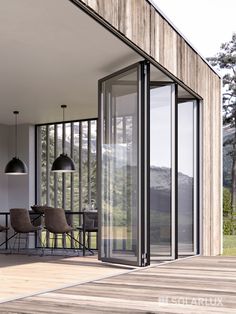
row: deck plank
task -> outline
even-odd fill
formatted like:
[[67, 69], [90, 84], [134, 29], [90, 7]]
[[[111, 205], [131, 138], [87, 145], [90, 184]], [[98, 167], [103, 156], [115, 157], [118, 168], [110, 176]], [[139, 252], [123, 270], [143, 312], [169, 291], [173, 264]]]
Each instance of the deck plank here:
[[236, 257], [195, 257], [193, 258], [180, 260], [172, 263], [161, 264], [153, 267], [142, 269], [134, 270], [111, 277], [98, 280], [95, 279], [90, 282], [14, 301], [1, 304], [0, 313], [6, 313], [10, 314], [17, 313], [72, 313], [89, 313], [93, 314], [100, 313], [156, 313], [160, 314], [209, 313], [215, 314], [219, 313], [226, 314], [235, 313], [236, 305], [236, 274], [235, 269], [236, 261]]
[[44, 292], [48, 290], [53, 290], [62, 288], [69, 285], [75, 285], [80, 283], [118, 274], [123, 273], [126, 269], [119, 267], [113, 267], [102, 263], [98, 261], [96, 256], [86, 257], [67, 257], [45, 256], [41, 257], [37, 256], [17, 255], [6, 255], [0, 254], [0, 277], [1, 281], [0, 288], [0, 303], [8, 300]]

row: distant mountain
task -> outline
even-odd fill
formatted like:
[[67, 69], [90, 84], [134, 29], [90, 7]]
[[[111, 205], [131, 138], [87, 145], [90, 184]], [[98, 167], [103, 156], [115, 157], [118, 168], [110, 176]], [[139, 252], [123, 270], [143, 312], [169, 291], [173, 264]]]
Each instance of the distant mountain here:
[[[150, 206], [151, 224], [150, 228], [151, 236], [151, 243], [166, 242], [167, 244], [170, 240], [171, 228], [170, 230], [171, 212], [171, 172], [169, 168], [165, 167], [151, 167], [150, 180]], [[178, 181], [178, 208], [179, 240], [183, 243], [187, 243], [191, 242], [192, 236], [192, 217], [193, 195], [193, 178], [179, 172]]]
[[[163, 212], [167, 212], [170, 210], [171, 194], [171, 180], [170, 169], [165, 167], [151, 167], [150, 180], [150, 196], [151, 210]], [[193, 178], [179, 172], [178, 181], [178, 196], [179, 210], [182, 213], [190, 213], [190, 209], [192, 208], [193, 186]]]
[[[151, 166], [150, 173], [150, 185], [152, 189], [157, 190], [168, 190], [170, 189], [171, 179], [171, 172], [170, 168], [164, 167], [157, 167]], [[178, 182], [181, 187], [185, 187], [192, 186], [193, 178], [190, 177], [180, 172], [178, 174]]]
[[[82, 159], [85, 160], [88, 158], [88, 149], [87, 140], [83, 140], [82, 143]], [[96, 140], [94, 139], [92, 140], [91, 138], [90, 143], [90, 156], [96, 158]], [[65, 141], [65, 150], [67, 154], [70, 154], [71, 144], [70, 139], [68, 136]], [[78, 140], [74, 140], [74, 154], [79, 154], [79, 142]], [[58, 148], [59, 146], [62, 150], [62, 139], [60, 138], [58, 138]]]

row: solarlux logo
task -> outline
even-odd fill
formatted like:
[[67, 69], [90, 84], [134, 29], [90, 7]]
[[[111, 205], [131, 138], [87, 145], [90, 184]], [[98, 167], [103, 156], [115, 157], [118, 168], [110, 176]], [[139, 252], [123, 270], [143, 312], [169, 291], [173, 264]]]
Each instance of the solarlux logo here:
[[223, 307], [223, 302], [222, 298], [218, 297], [174, 297], [164, 296], [158, 298], [158, 303], [167, 304], [189, 305], [203, 306], [222, 307]]

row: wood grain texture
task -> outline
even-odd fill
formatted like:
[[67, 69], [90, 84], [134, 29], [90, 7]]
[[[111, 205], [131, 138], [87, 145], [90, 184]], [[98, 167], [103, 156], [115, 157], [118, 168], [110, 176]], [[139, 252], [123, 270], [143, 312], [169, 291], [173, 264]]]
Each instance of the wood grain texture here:
[[113, 275], [124, 272], [125, 268], [109, 266], [98, 261], [96, 256], [90, 257], [75, 257], [45, 256], [41, 257], [37, 256], [17, 255], [6, 255], [0, 254], [0, 276], [1, 280], [0, 289], [0, 303], [7, 300], [26, 296], [52, 289], [59, 289], [66, 285], [71, 285], [93, 280], [106, 276]]
[[128, 272], [128, 273], [98, 280], [92, 281], [86, 284], [74, 286], [59, 290], [2, 304], [0, 308], [0, 313], [71, 313], [163, 313], [176, 313], [180, 314], [191, 313], [193, 314], [198, 313], [219, 313], [226, 314], [235, 313], [236, 303], [236, 257], [196, 257], [189, 259], [181, 260], [157, 266]]
[[203, 142], [202, 157], [202, 164], [203, 186], [202, 192], [203, 230], [203, 255], [212, 255], [219, 254], [221, 250], [221, 140], [221, 134], [220, 130], [221, 120], [221, 97], [220, 95], [221, 83], [220, 79], [205, 62], [186, 41], [163, 17], [147, 0], [80, 0], [86, 5], [97, 13], [101, 17], [108, 21], [113, 27], [133, 42], [186, 85], [203, 98], [202, 107], [202, 138]]

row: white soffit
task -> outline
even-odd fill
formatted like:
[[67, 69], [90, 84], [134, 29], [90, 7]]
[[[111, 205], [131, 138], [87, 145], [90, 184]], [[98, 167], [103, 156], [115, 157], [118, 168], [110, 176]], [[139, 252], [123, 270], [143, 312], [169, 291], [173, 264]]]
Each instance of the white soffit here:
[[68, 105], [66, 113], [66, 120], [72, 120], [97, 116], [97, 80], [143, 58], [77, 7], [67, 0], [0, 0], [0, 107], [1, 111], [0, 124], [10, 124], [14, 122], [12, 110], [20, 110], [19, 123], [30, 123], [34, 124], [58, 121], [62, 120], [60, 105], [64, 103]]

